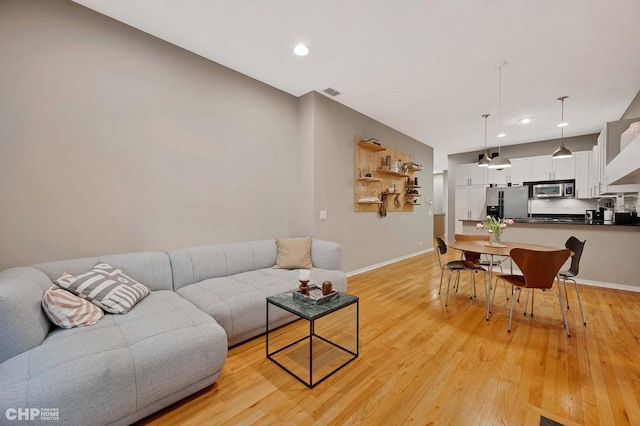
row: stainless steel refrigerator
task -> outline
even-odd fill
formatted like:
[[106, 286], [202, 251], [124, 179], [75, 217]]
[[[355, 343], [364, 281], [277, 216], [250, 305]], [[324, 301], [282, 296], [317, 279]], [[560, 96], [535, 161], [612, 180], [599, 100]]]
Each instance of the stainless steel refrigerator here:
[[513, 186], [511, 187], [490, 187], [486, 189], [486, 197], [487, 215], [503, 218], [526, 218], [528, 215], [528, 208], [529, 190], [528, 186]]

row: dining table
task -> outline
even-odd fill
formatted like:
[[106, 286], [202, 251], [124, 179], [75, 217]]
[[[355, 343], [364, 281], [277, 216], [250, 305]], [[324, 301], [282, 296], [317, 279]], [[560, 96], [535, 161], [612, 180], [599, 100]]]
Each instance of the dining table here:
[[446, 243], [448, 247], [465, 252], [465, 251], [479, 253], [487, 256], [489, 260], [489, 266], [488, 270], [489, 276], [489, 286], [486, 286], [486, 319], [488, 322], [491, 311], [491, 293], [493, 272], [494, 260], [494, 256], [501, 256], [510, 257], [510, 251], [515, 248], [519, 248], [531, 250], [544, 251], [553, 251], [565, 249], [563, 247], [556, 247], [541, 245], [519, 242], [511, 242], [503, 241], [498, 245], [491, 245], [490, 241], [484, 240], [452, 240]]

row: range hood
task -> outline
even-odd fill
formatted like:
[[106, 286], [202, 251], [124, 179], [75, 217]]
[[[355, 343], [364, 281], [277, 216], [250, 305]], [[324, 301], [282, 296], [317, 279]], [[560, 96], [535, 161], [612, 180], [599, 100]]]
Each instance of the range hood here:
[[619, 185], [640, 184], [640, 135], [634, 138], [629, 145], [607, 164], [605, 168], [605, 181], [606, 185]]

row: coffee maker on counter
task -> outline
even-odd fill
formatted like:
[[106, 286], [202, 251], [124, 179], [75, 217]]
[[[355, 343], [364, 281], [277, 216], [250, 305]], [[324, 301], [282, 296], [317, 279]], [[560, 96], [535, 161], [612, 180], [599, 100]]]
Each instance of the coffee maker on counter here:
[[614, 216], [614, 222], [617, 224], [628, 224], [637, 222], [637, 214], [636, 210], [637, 200], [637, 195], [626, 196], [622, 192], [621, 194], [617, 194], [616, 205]]

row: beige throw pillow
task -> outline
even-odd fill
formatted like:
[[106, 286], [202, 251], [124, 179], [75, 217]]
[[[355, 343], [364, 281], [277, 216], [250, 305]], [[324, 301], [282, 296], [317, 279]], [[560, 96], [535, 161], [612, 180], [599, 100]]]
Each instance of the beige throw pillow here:
[[90, 302], [54, 285], [52, 285], [45, 293], [42, 302], [42, 306], [47, 317], [56, 325], [62, 328], [70, 328], [95, 324], [105, 315], [102, 309]]
[[311, 237], [306, 237], [304, 238], [276, 238], [276, 242], [278, 251], [276, 263], [273, 268], [284, 269], [309, 269], [313, 268], [311, 260]]

